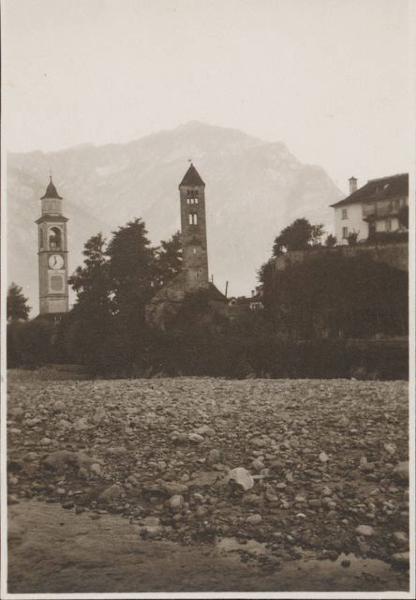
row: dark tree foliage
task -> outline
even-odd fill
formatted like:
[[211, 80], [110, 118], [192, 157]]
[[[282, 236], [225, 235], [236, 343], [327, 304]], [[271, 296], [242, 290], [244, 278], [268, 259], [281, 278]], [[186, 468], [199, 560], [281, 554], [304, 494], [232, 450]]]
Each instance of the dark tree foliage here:
[[348, 244], [348, 245], [353, 246], [357, 244], [358, 238], [358, 232], [357, 232], [354, 231], [349, 233], [347, 238]]
[[18, 286], [16, 283], [12, 282], [8, 289], [7, 300], [7, 318], [8, 322], [12, 322], [21, 320], [25, 321], [28, 319], [29, 313], [31, 309], [27, 304], [28, 300], [23, 294], [22, 287]]
[[109, 274], [113, 295], [115, 313], [124, 318], [136, 320], [144, 320], [144, 308], [155, 292], [154, 278], [155, 270], [155, 264], [154, 251], [150, 246], [144, 222], [137, 218], [114, 232], [107, 248], [107, 255], [109, 259]]
[[62, 343], [68, 354], [74, 362], [103, 367], [107, 365], [105, 358], [106, 349], [110, 342], [112, 323], [112, 304], [110, 292], [111, 288], [109, 274], [108, 258], [106, 254], [106, 242], [100, 232], [86, 242], [83, 253], [84, 257], [84, 265], [77, 268], [69, 281], [77, 295], [77, 301], [73, 309], [62, 327], [61, 335], [64, 341]]
[[273, 247], [273, 255], [278, 256], [290, 250], [303, 250], [312, 245], [318, 245], [324, 232], [324, 228], [322, 224], [316, 225], [312, 225], [306, 218], [300, 218], [295, 220], [292, 224], [283, 229], [275, 239]]
[[374, 262], [368, 256], [348, 257], [324, 255], [299, 265], [292, 266], [283, 271], [267, 272], [263, 288], [266, 313], [273, 322], [277, 330], [291, 339], [310, 339], [325, 337], [359, 338], [378, 334], [393, 335], [406, 335], [408, 330], [407, 318], [408, 304], [408, 278], [406, 273], [380, 263]]
[[159, 289], [165, 285], [175, 277], [180, 272], [182, 265], [182, 245], [180, 232], [178, 230], [168, 241], [161, 241], [161, 246], [155, 249], [155, 262], [154, 285], [155, 288]]
[[56, 329], [53, 323], [42, 318], [38, 318], [31, 321], [25, 322], [13, 322], [8, 325], [7, 334], [7, 354], [8, 368], [12, 367], [23, 366], [32, 368], [55, 362], [57, 355], [54, 347], [56, 339]]
[[337, 242], [337, 240], [335, 236], [331, 234], [329, 234], [326, 239], [325, 242], [325, 246], [331, 248], [336, 246]]

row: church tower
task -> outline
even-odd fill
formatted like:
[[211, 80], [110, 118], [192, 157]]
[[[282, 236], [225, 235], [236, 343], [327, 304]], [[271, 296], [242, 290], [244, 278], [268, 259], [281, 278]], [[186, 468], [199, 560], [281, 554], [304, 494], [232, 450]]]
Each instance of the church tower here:
[[205, 184], [192, 163], [179, 185], [180, 197], [181, 223], [181, 228], [183, 251], [183, 257], [182, 270], [186, 277], [186, 284], [190, 287], [203, 287], [208, 285], [208, 266], [206, 220], [205, 205]]
[[52, 315], [57, 316], [68, 311], [68, 260], [66, 224], [68, 220], [62, 213], [62, 199], [59, 195], [51, 178], [45, 193], [41, 200], [41, 217], [35, 222], [38, 226], [38, 254], [39, 276], [39, 297], [40, 315]]

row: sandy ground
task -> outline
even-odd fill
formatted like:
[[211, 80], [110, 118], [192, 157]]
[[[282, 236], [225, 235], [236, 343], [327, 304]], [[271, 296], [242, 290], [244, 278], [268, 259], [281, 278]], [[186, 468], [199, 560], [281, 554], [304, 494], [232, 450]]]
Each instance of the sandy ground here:
[[[184, 546], [173, 542], [144, 540], [140, 537], [138, 528], [119, 516], [103, 515], [97, 520], [93, 520], [85, 513], [77, 516], [59, 506], [35, 501], [30, 501], [10, 507], [9, 544], [9, 593], [130, 592], [235, 591], [406, 591], [408, 583], [406, 574], [395, 570], [381, 561], [373, 559], [356, 559], [352, 556], [340, 555], [336, 561], [315, 560], [311, 557], [279, 564], [261, 566], [256, 558], [264, 549], [260, 546], [246, 545], [224, 538], [213, 545]], [[349, 558], [351, 563], [349, 567], [342, 566], [342, 561]]]

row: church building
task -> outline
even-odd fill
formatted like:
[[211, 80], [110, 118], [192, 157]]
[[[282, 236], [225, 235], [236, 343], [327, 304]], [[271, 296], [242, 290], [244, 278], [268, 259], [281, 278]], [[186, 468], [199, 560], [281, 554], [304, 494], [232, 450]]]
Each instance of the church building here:
[[209, 281], [207, 235], [205, 196], [205, 184], [192, 162], [179, 185], [181, 226], [181, 238], [183, 253], [182, 267], [181, 272], [162, 288], [154, 297], [146, 308], [146, 319], [149, 325], [165, 329], [170, 320], [174, 318], [187, 294], [193, 293], [199, 290], [206, 290], [213, 308], [218, 309], [226, 308], [227, 304], [225, 296]]

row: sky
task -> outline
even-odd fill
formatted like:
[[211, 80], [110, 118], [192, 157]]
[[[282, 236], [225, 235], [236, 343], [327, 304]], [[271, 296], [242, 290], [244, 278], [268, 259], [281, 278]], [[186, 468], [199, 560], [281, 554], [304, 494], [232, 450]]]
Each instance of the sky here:
[[409, 78], [409, 4], [407, 0], [6, 0], [2, 2], [3, 56], [3, 115], [5, 143], [9, 151], [55, 150], [85, 143], [99, 144], [128, 141], [193, 120], [239, 129], [268, 141], [283, 141], [301, 162], [321, 165], [340, 188], [347, 192], [347, 178], [354, 174], [360, 181], [409, 170], [411, 142], [410, 114], [413, 108]]

